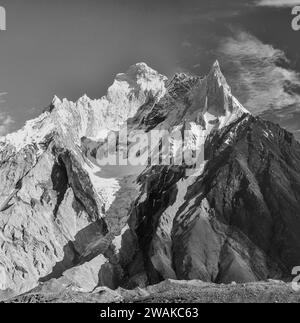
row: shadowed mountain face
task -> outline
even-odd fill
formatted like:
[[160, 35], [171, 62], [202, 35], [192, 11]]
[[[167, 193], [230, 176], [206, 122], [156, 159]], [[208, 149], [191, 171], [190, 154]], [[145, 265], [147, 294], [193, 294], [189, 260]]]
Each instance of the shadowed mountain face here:
[[[65, 290], [90, 293], [102, 285], [114, 289], [122, 286], [127, 288], [142, 287], [160, 282], [166, 279], [185, 280], [199, 280], [216, 283], [251, 282], [272, 278], [283, 279], [290, 277], [292, 268], [300, 264], [300, 145], [289, 133], [278, 126], [249, 114], [232, 94], [217, 62], [206, 77], [198, 77], [178, 74], [169, 80], [142, 63], [132, 66], [127, 73], [118, 75], [107, 95], [99, 100], [92, 100], [85, 96], [75, 102], [54, 98], [49, 110], [35, 120], [29, 121], [23, 129], [0, 140], [0, 294], [3, 299], [26, 292], [34, 288], [36, 293]], [[107, 142], [108, 133], [121, 133], [125, 125], [132, 134], [149, 134], [154, 130], [166, 130], [170, 133], [189, 131], [193, 134], [186, 142], [187, 147], [199, 141], [205, 153], [193, 164], [151, 165], [146, 163], [141, 167], [101, 166], [97, 163], [96, 154]], [[174, 151], [177, 143], [171, 142]]]
[[[139, 248], [135, 258], [142, 260], [143, 268], [152, 283], [168, 278], [188, 280], [193, 279], [223, 283], [263, 280], [270, 278], [286, 278], [290, 276], [292, 268], [299, 262], [300, 198], [300, 146], [290, 134], [275, 125], [249, 115], [243, 115], [240, 119], [223, 129], [212, 134], [206, 141], [205, 157], [207, 161], [201, 175], [194, 179], [187, 178], [179, 169], [166, 168], [151, 168], [138, 179], [143, 183], [146, 177], [151, 178], [151, 185], [143, 186], [148, 198], [143, 197], [143, 202], [136, 203], [132, 215], [132, 226]], [[136, 269], [136, 262], [128, 264], [129, 272]]]

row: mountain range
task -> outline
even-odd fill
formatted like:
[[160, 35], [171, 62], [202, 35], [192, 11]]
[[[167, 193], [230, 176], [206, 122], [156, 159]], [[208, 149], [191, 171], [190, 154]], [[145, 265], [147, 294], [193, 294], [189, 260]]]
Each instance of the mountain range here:
[[[118, 74], [104, 97], [94, 100], [85, 95], [75, 102], [55, 97], [47, 110], [36, 119], [28, 121], [22, 129], [0, 139], [0, 298], [4, 300], [29, 293], [39, 300], [44, 293], [63, 292], [95, 295], [119, 289], [128, 291], [140, 288], [147, 288], [165, 281], [189, 281], [216, 284], [249, 283], [271, 280], [291, 280], [292, 269], [300, 264], [300, 145], [291, 134], [277, 125], [250, 114], [233, 95], [219, 65], [216, 61], [206, 76], [197, 76], [180, 73], [169, 79], [142, 63], [131, 66], [126, 73]], [[100, 165], [98, 155], [106, 147], [110, 150], [109, 137], [115, 133], [117, 148], [121, 151], [133, 145], [135, 137], [156, 135], [164, 131], [171, 134], [171, 151], [179, 148], [172, 134], [188, 132], [192, 134], [183, 146], [184, 151], [198, 143], [203, 150], [194, 163], [146, 163], [139, 165]], [[125, 146], [121, 144], [119, 135], [125, 128], [129, 134]], [[159, 140], [150, 152], [153, 156], [163, 143]]]

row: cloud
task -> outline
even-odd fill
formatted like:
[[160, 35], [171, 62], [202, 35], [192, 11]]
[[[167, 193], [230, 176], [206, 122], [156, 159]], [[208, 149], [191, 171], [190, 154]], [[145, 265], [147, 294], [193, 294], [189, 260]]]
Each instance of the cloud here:
[[0, 94], [0, 103], [5, 103], [6, 101], [4, 98], [4, 96], [8, 94], [7, 92], [3, 92], [1, 93]]
[[288, 67], [289, 62], [283, 51], [276, 49], [270, 45], [262, 43], [259, 39], [248, 33], [243, 31], [236, 31], [234, 36], [223, 39], [220, 43], [218, 51], [224, 62], [224, 66], [229, 72], [233, 87], [233, 89], [241, 99], [246, 108], [255, 114], [271, 109], [276, 110], [288, 106], [300, 106], [300, 75]]
[[[11, 126], [14, 122], [14, 121], [11, 116], [4, 112], [0, 111], [0, 137], [6, 135], [9, 131]], [[5, 98], [4, 98], [7, 93], [5, 92], [1, 93], [0, 94], [0, 104], [2, 104], [6, 102]]]
[[262, 113], [261, 117], [274, 123], [279, 124], [284, 128], [288, 129], [290, 132], [294, 133], [296, 139], [300, 142], [300, 111], [299, 106], [291, 106], [289, 107], [285, 107], [281, 109], [277, 110], [268, 110]]
[[181, 43], [181, 47], [186, 48], [192, 48], [193, 44], [192, 46], [192, 43], [186, 40]]
[[284, 52], [268, 44], [265, 44], [254, 36], [246, 32], [240, 30], [234, 31], [234, 35], [221, 40], [217, 51], [223, 66], [224, 71], [232, 88], [234, 93], [248, 110], [255, 115], [260, 115], [264, 118], [279, 124], [283, 127], [295, 134], [296, 138], [300, 141], [300, 100], [300, 74], [289, 67], [289, 62]]
[[300, 1], [298, 0], [259, 0], [256, 5], [258, 6], [262, 6], [279, 7], [293, 7], [297, 5], [300, 5]]
[[239, 15], [241, 11], [241, 8], [237, 7], [239, 8], [230, 9], [222, 8], [200, 12], [194, 12], [182, 15], [181, 18], [181, 23], [191, 25], [196, 24], [200, 22], [214, 22], [220, 19], [229, 19], [235, 17]]
[[192, 5], [190, 10], [184, 10], [180, 17], [179, 23], [180, 22], [187, 25], [192, 25], [200, 23], [216, 23], [221, 20], [229, 20], [235, 18], [244, 13], [247, 12], [256, 6], [255, 0], [213, 0], [207, 1], [191, 0], [189, 1], [195, 5]]
[[14, 121], [11, 117], [11, 116], [0, 113], [0, 136], [5, 136], [9, 131], [11, 126], [14, 122]]

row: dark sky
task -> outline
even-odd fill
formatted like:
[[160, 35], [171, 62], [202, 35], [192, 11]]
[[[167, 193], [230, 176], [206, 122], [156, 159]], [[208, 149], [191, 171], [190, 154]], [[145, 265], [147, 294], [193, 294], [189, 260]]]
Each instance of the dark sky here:
[[[298, 74], [300, 70], [300, 32], [293, 31], [291, 27], [291, 7], [294, 0], [97, 0], [2, 0], [1, 5], [5, 7], [7, 14], [7, 31], [0, 33], [1, 58], [0, 63], [0, 118], [0, 134], [17, 129], [28, 119], [35, 117], [49, 104], [54, 94], [74, 101], [85, 93], [94, 98], [98, 98], [105, 94], [107, 87], [111, 84], [115, 74], [126, 71], [131, 64], [142, 61], [160, 72], [169, 76], [178, 71], [185, 71], [197, 74], [205, 74], [215, 59], [219, 58], [225, 74], [237, 97], [252, 113], [259, 114], [286, 127], [300, 137], [300, 78]], [[262, 6], [258, 4], [274, 4], [278, 6]], [[290, 2], [291, 6], [281, 6]]]

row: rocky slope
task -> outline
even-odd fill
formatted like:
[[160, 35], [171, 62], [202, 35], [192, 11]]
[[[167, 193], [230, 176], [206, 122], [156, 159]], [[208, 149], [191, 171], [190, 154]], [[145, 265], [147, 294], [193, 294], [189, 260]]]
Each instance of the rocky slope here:
[[[38, 286], [39, 293], [50, 288], [88, 294], [103, 286], [115, 289], [121, 286], [127, 288], [144, 287], [167, 279], [194, 280], [217, 283], [250, 282], [272, 278], [288, 278], [293, 267], [300, 264], [300, 146], [290, 134], [276, 125], [251, 116], [232, 94], [217, 61], [206, 77], [198, 77], [178, 74], [169, 80], [143, 63], [134, 65], [124, 74], [119, 74], [105, 96], [99, 100], [90, 100], [86, 95], [74, 103], [55, 97], [49, 109], [37, 119], [28, 122], [23, 129], [0, 140], [0, 298], [4, 299], [27, 292]], [[177, 157], [183, 152], [191, 150], [193, 156], [180, 163], [154, 165], [146, 162], [138, 166], [104, 166], [98, 163], [99, 151], [110, 144], [107, 138], [111, 134], [120, 134], [125, 128], [130, 134], [123, 147], [119, 138], [117, 142], [120, 150], [131, 147], [137, 135], [153, 135], [152, 140], [156, 143], [150, 152], [152, 158], [158, 157], [161, 141], [156, 137], [160, 131], [168, 131], [172, 154]], [[187, 132], [191, 135], [183, 143], [175, 139], [175, 134]], [[168, 150], [163, 157], [170, 157]]]
[[106, 287], [100, 287], [96, 289], [91, 293], [86, 293], [76, 290], [68, 288], [62, 288], [54, 282], [46, 286], [37, 288], [26, 294], [9, 300], [10, 303], [116, 303], [120, 304], [135, 303], [171, 303], [175, 304], [188, 303], [300, 303], [300, 297], [299, 292], [295, 292], [290, 284], [279, 281], [270, 280], [265, 282], [261, 282], [238, 284], [217, 284], [204, 282], [196, 280], [187, 281], [167, 280], [156, 285], [149, 286], [145, 288], [138, 288], [131, 290], [127, 290], [120, 288], [116, 290], [111, 290]]

